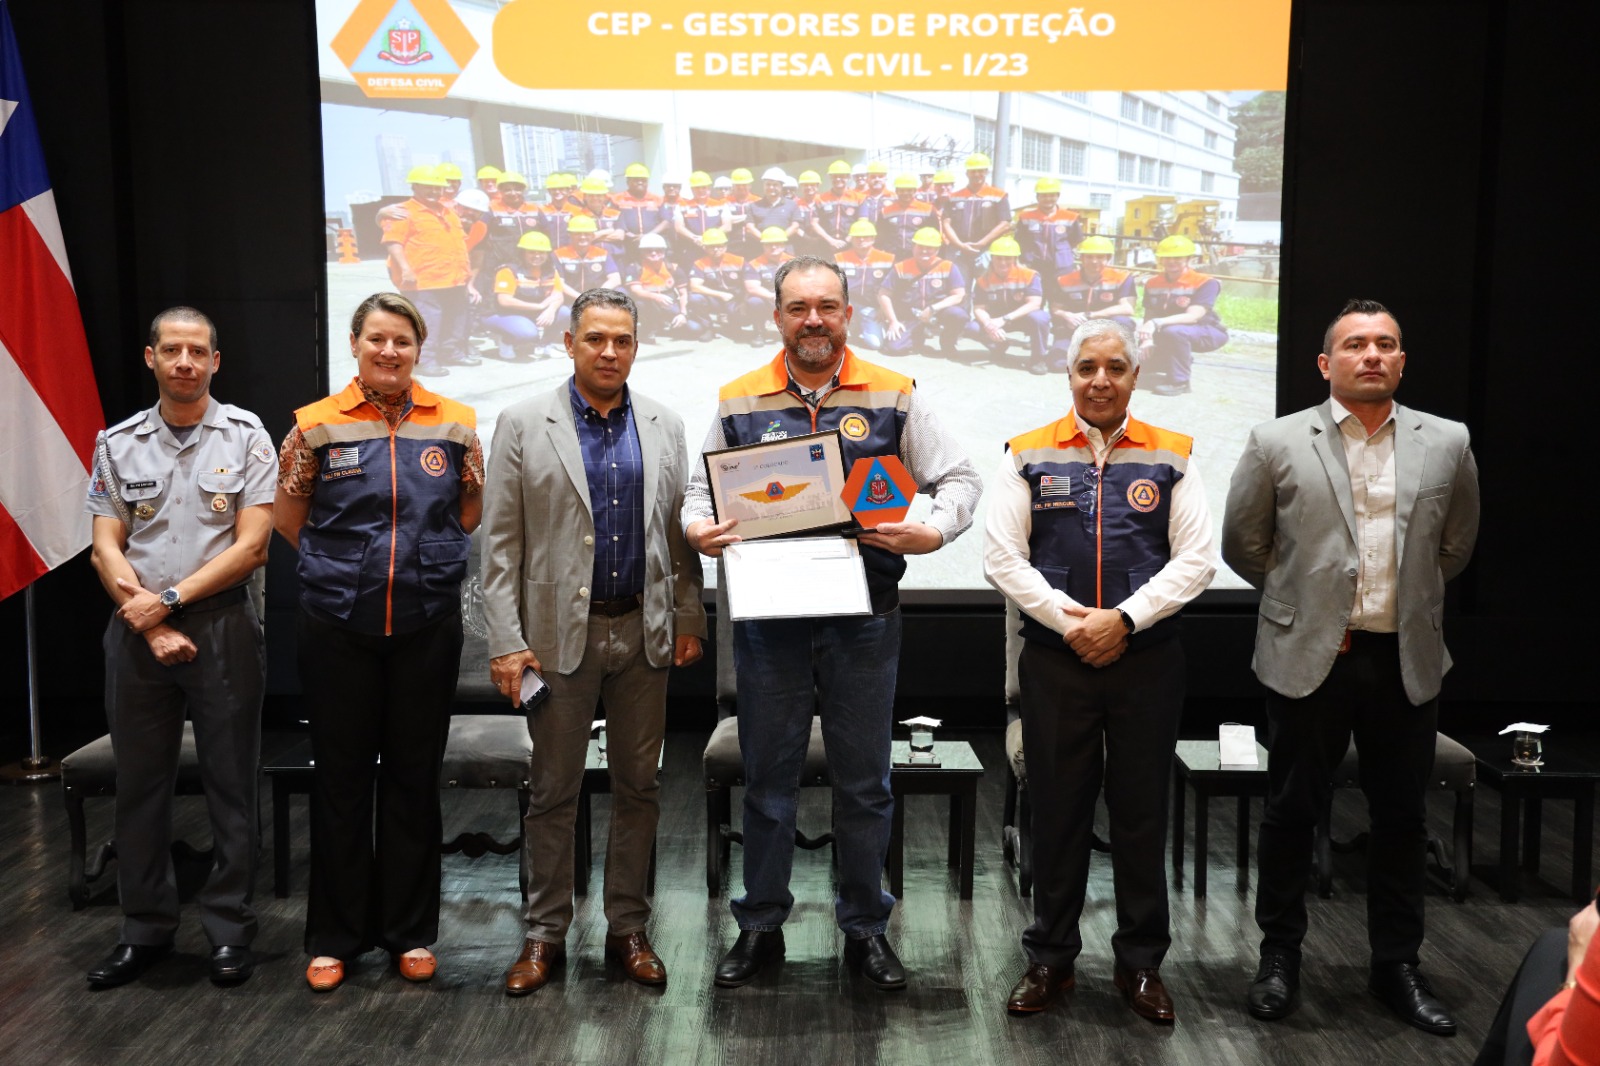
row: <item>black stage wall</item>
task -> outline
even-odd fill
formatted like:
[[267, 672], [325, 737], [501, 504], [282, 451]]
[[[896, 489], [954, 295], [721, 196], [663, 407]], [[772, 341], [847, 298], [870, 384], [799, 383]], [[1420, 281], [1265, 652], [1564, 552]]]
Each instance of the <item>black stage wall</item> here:
[[[1589, 61], [1579, 3], [1461, 0], [1445, 3], [1298, 1], [1292, 33], [1279, 409], [1289, 412], [1327, 396], [1314, 362], [1326, 321], [1348, 295], [1381, 298], [1401, 315], [1410, 359], [1402, 400], [1472, 426], [1486, 501], [1476, 561], [1452, 590], [1447, 634], [1458, 665], [1445, 682], [1458, 714], [1582, 723], [1591, 698], [1577, 645], [1578, 597], [1594, 584], [1582, 473], [1573, 473], [1578, 425], [1593, 395], [1594, 331], [1564, 281], [1583, 256], [1591, 175], [1580, 170], [1574, 132], [1586, 110], [1579, 78]], [[217, 319], [224, 358], [217, 393], [258, 412], [280, 439], [292, 408], [317, 395], [322, 252], [318, 103], [310, 0], [11, 0], [107, 416], [115, 421], [154, 401], [140, 334], [154, 311], [177, 302], [196, 304]], [[102, 730], [100, 637], [107, 606], [84, 556], [36, 583], [46, 747], [55, 756]], [[964, 725], [998, 724], [1002, 665], [999, 608], [908, 608], [902, 699]], [[1249, 671], [1254, 612], [1231, 596], [1191, 608], [1187, 623], [1194, 733], [1219, 717], [1252, 718], [1257, 690]], [[292, 554], [275, 544], [270, 571], [271, 725], [293, 721]], [[26, 743], [22, 595], [0, 603], [0, 758], [14, 758]], [[711, 671], [702, 665], [675, 678], [672, 721], [679, 728], [710, 724]]]

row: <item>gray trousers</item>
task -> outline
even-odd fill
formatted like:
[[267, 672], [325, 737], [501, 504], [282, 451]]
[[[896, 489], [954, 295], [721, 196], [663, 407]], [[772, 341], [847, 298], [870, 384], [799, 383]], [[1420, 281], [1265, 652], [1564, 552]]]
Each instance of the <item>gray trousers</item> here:
[[252, 901], [259, 843], [257, 804], [261, 709], [265, 674], [264, 639], [253, 604], [246, 598], [216, 609], [185, 612], [170, 622], [197, 646], [193, 661], [166, 667], [157, 662], [142, 635], [130, 633], [114, 616], [105, 633], [107, 715], [116, 763], [115, 832], [119, 894], [124, 913], [120, 942], [141, 945], [171, 944], [178, 924], [179, 898], [171, 857], [172, 807], [185, 714], [192, 720], [212, 835], [213, 868], [198, 896], [202, 925], [213, 946], [251, 944], [258, 928]]
[[623, 935], [644, 930], [650, 914], [647, 892], [649, 864], [659, 815], [658, 763], [663, 742], [668, 669], [650, 666], [643, 648], [642, 610], [617, 617], [590, 615], [582, 664], [571, 675], [545, 674], [551, 696], [529, 716], [528, 726], [533, 745], [531, 796], [526, 816], [523, 860], [528, 882], [527, 937], [553, 943], [563, 942], [573, 914], [573, 836], [589, 737], [598, 700], [604, 700], [613, 808], [604, 871], [604, 909], [610, 933]]

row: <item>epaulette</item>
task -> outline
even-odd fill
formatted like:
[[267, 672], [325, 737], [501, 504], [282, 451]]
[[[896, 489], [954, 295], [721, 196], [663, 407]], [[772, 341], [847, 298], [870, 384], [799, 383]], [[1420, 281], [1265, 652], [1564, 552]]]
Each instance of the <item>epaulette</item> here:
[[250, 411], [223, 402], [219, 407], [219, 414], [233, 421], [255, 428], [264, 428], [263, 424], [257, 415]]

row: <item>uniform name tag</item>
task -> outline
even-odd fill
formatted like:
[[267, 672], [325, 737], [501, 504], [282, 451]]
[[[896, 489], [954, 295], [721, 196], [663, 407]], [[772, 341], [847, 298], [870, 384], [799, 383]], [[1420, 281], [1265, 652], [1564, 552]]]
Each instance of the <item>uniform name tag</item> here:
[[157, 481], [153, 480], [145, 480], [147, 481], [128, 482], [122, 487], [126, 490], [137, 490], [153, 488], [157, 486]]

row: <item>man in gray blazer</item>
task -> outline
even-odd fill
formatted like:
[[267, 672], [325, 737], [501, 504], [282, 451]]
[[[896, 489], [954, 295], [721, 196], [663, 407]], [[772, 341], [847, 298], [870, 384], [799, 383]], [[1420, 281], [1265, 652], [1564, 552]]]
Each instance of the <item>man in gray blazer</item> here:
[[508, 995], [525, 995], [541, 987], [564, 957], [564, 939], [572, 917], [573, 833], [590, 731], [598, 699], [604, 699], [613, 803], [605, 876], [606, 951], [632, 979], [647, 984], [664, 984], [667, 972], [646, 936], [648, 868], [659, 814], [657, 769], [664, 733], [668, 668], [698, 661], [706, 628], [699, 557], [687, 547], [678, 520], [687, 472], [682, 422], [674, 412], [626, 388], [636, 351], [637, 309], [627, 294], [592, 288], [575, 299], [565, 343], [574, 364], [574, 376], [554, 391], [511, 406], [499, 416], [486, 477], [484, 579], [491, 679], [501, 693], [518, 705], [524, 670], [541, 672], [551, 692], [527, 717], [534, 753], [523, 859], [528, 882], [527, 937], [504, 982]]
[[1375, 301], [1351, 300], [1328, 328], [1318, 365], [1331, 390], [1328, 403], [1255, 427], [1230, 484], [1221, 551], [1229, 566], [1262, 591], [1253, 668], [1268, 690], [1269, 796], [1260, 834], [1256, 919], [1263, 933], [1260, 966], [1247, 998], [1250, 1014], [1268, 1020], [1286, 1017], [1297, 1006], [1301, 944], [1307, 928], [1306, 893], [1317, 817], [1328, 801], [1332, 774], [1354, 734], [1370, 816], [1368, 919], [1371, 962], [1369, 990], [1407, 1023], [1440, 1035], [1453, 1035], [1456, 1025], [1417, 968], [1424, 931], [1425, 791], [1434, 758], [1438, 693], [1450, 660], [1440, 632], [1445, 582], [1465, 569], [1475, 540], [1480, 512], [1476, 470], [1466, 426], [1402, 407], [1392, 401], [1406, 361], [1397, 320]]

